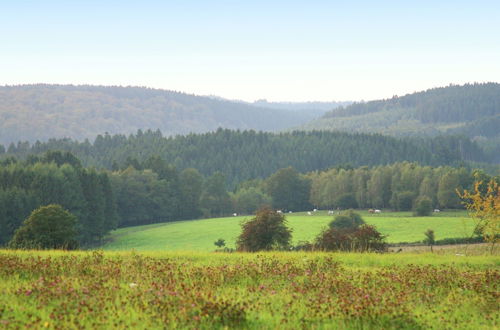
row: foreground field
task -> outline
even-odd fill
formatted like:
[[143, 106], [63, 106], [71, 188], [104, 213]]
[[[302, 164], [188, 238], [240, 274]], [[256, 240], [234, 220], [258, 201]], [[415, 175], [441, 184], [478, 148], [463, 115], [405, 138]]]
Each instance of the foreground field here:
[[[157, 250], [177, 251], [181, 250], [202, 251], [212, 251], [216, 248], [212, 243], [219, 238], [225, 238], [228, 247], [234, 247], [236, 239], [241, 231], [240, 222], [251, 217], [234, 217], [175, 222], [134, 227], [124, 228], [114, 231], [111, 235], [108, 243], [102, 247], [106, 250], [125, 250], [134, 249], [138, 251]], [[410, 212], [390, 212], [379, 214], [362, 213], [364, 219], [368, 223], [376, 226], [380, 232], [388, 236], [388, 242], [394, 243], [405, 242], [418, 242], [424, 239], [424, 232], [429, 228], [435, 231], [437, 240], [447, 238], [470, 237], [474, 224], [465, 212], [456, 212], [442, 212], [431, 217], [413, 217]], [[286, 215], [289, 225], [293, 230], [293, 244], [305, 240], [313, 240], [320, 232], [334, 217], [323, 211], [310, 215], [299, 213]]]
[[128, 252], [21, 252], [0, 250], [0, 327], [8, 329], [25, 328], [136, 328], [143, 329], [166, 328], [195, 328], [208, 329], [230, 327], [257, 329], [317, 328], [334, 329], [366, 328], [403, 329], [491, 329], [499, 326], [498, 306], [499, 302], [500, 260], [497, 256], [481, 256], [469, 257], [401, 254], [395, 255], [303, 253], [227, 254], [179, 253], [170, 252], [137, 254]]

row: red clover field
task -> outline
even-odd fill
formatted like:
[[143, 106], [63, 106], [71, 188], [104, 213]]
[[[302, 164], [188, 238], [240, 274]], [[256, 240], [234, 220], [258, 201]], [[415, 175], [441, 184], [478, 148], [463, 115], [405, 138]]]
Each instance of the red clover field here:
[[500, 258], [494, 255], [477, 256], [422, 254], [382, 254], [278, 252], [274, 253], [250, 253], [115, 252], [9, 251], [0, 249], [0, 328], [97, 329], [119, 328], [160, 329], [182, 328], [193, 329], [239, 328], [246, 329], [367, 329], [372, 328], [395, 329], [492, 329], [499, 327], [499, 310]]

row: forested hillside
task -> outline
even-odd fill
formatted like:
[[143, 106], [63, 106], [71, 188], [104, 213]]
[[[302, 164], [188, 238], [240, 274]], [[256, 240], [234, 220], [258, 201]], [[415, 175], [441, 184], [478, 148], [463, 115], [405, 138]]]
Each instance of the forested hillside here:
[[325, 169], [339, 165], [349, 165], [354, 166], [391, 164], [400, 161], [412, 161], [427, 165], [445, 165], [458, 164], [464, 161], [487, 161], [481, 149], [467, 138], [453, 136], [429, 138], [397, 138], [373, 134], [353, 134], [338, 132], [296, 132], [276, 134], [251, 131], [236, 131], [219, 129], [215, 132], [172, 137], [163, 137], [160, 131], [140, 131], [134, 135], [99, 135], [94, 142], [79, 142], [67, 139], [53, 139], [45, 143], [25, 143], [11, 144], [5, 151], [0, 146], [0, 157], [17, 156], [24, 158], [31, 154], [39, 154], [49, 150], [61, 150], [73, 152], [86, 166], [111, 169], [122, 169], [157, 155], [180, 170], [187, 168], [195, 168], [207, 176], [219, 171], [223, 173], [231, 187], [244, 180], [267, 177], [278, 169], [291, 166], [303, 173], [310, 171]]
[[381, 166], [352, 168], [345, 166], [306, 173], [301, 173], [290, 167], [279, 169], [267, 177], [241, 182], [235, 187], [228, 187], [225, 175], [219, 172], [205, 177], [192, 167], [180, 171], [157, 156], [152, 156], [143, 161], [131, 161], [127, 168], [110, 171], [84, 168], [75, 156], [68, 152], [50, 151], [39, 156], [31, 155], [23, 161], [12, 157], [0, 161], [0, 246], [5, 245], [25, 218], [34, 210], [41, 206], [57, 203], [77, 217], [79, 244], [86, 246], [101, 242], [108, 232], [117, 227], [230, 215], [234, 213], [249, 214], [268, 204], [277, 209], [296, 211], [310, 210], [314, 207], [327, 208], [390, 208], [396, 210], [411, 210], [419, 200], [426, 198], [433, 207], [452, 208], [463, 208], [456, 191], [471, 188], [474, 181], [488, 182], [491, 177], [483, 171], [445, 166], [433, 167], [404, 162]]
[[477, 137], [492, 138], [500, 136], [500, 83], [486, 83], [484, 84], [469, 84], [461, 86], [451, 85], [447, 87], [430, 89], [426, 91], [415, 93], [389, 99], [359, 103], [337, 108], [327, 113], [320, 119], [309, 123], [305, 127], [309, 129], [352, 130], [362, 132], [378, 132], [383, 134], [400, 135], [434, 135], [446, 133], [459, 134], [464, 134], [472, 138]]
[[298, 112], [264, 108], [245, 103], [192, 95], [178, 92], [136, 87], [112, 87], [90, 86], [54, 85], [42, 84], [0, 87], [0, 143], [6, 144], [11, 142], [44, 140], [67, 137], [79, 140], [87, 138], [92, 139], [105, 132], [112, 134], [126, 134], [133, 133], [140, 129], [160, 129], [166, 135], [170, 135], [212, 131], [220, 127], [235, 129], [251, 129], [269, 131], [274, 131], [302, 124], [314, 118], [315, 114], [304, 111]]

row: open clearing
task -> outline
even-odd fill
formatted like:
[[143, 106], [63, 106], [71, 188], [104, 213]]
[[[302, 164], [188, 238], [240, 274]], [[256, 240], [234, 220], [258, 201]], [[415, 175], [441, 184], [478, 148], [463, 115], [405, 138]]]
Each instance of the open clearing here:
[[[138, 251], [156, 250], [179, 251], [212, 251], [216, 248], [213, 243], [219, 238], [225, 239], [228, 247], [235, 247], [235, 241], [241, 230], [240, 223], [253, 216], [239, 216], [237, 217], [217, 218], [174, 222], [124, 228], [113, 231], [103, 249], [108, 250], [125, 250], [134, 249]], [[452, 212], [442, 212], [429, 217], [413, 217], [411, 212], [386, 212], [379, 214], [370, 214], [366, 212], [360, 212], [367, 223], [375, 226], [383, 235], [388, 235], [387, 239], [388, 243], [413, 242], [421, 242], [424, 238], [424, 232], [428, 229], [433, 229], [437, 239], [468, 237], [471, 235], [474, 225], [473, 220], [468, 217], [465, 211], [454, 211]], [[334, 218], [325, 211], [319, 211], [310, 216], [305, 213], [285, 214], [292, 231], [293, 244], [306, 240], [312, 241], [327, 225]]]
[[328, 329], [492, 329], [499, 326], [498, 295], [500, 280], [500, 260], [498, 256], [466, 256], [423, 254], [368, 254], [284, 252], [278, 253], [237, 253], [135, 252], [112, 252], [0, 251], [0, 326], [5, 329], [34, 328], [68, 329], [77, 328], [101, 329], [112, 328], [162, 329], [167, 328], [213, 329], [226, 328], [271, 329], [323, 328]]

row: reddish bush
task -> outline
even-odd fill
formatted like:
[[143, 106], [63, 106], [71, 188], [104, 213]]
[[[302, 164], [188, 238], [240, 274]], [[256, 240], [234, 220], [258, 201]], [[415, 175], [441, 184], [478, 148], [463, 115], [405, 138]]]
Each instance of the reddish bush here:
[[371, 251], [382, 252], [387, 250], [387, 245], [385, 242], [385, 236], [379, 233], [374, 226], [368, 225], [363, 225], [356, 228], [346, 228], [342, 229], [332, 228], [325, 229], [316, 239], [315, 246], [316, 249], [328, 251], [351, 251], [364, 252]]

